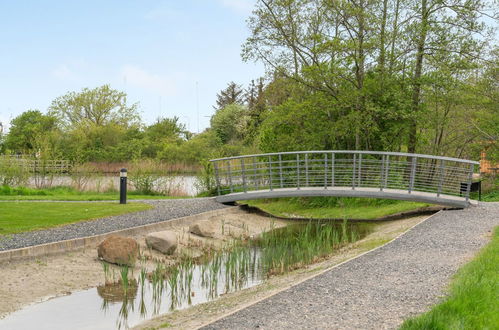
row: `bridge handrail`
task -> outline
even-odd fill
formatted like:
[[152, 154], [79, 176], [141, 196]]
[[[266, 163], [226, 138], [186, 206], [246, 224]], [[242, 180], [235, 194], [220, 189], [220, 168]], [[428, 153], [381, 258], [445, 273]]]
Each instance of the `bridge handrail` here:
[[[274, 195], [287, 194], [286, 189], [318, 188], [321, 187], [325, 190], [331, 189], [330, 194], [337, 194], [338, 189], [349, 195], [345, 189], [378, 189], [376, 196], [381, 196], [384, 191], [397, 191], [401, 199], [408, 199], [417, 200], [412, 192], [433, 195], [439, 200], [445, 197], [463, 200], [460, 205], [469, 200], [472, 179], [475, 167], [479, 162], [470, 160], [448, 157], [396, 152], [349, 150], [314, 150], [310, 151], [295, 151], [246, 155], [212, 159], [218, 196], [241, 192], [246, 193], [250, 191], [260, 192], [264, 191], [271, 192], [282, 189]], [[401, 196], [404, 190], [407, 195]]]
[[271, 153], [255, 154], [235, 156], [213, 159], [210, 160], [210, 162], [214, 162], [228, 160], [246, 158], [256, 157], [271, 156], [283, 155], [300, 154], [314, 154], [327, 153], [350, 154], [363, 154], [384, 155], [422, 158], [429, 159], [433, 159], [457, 162], [471, 164], [479, 165], [481, 162], [451, 157], [440, 156], [436, 156], [425, 154], [394, 152], [371, 151], [349, 150], [314, 150], [312, 151], [301, 151], [279, 152]]

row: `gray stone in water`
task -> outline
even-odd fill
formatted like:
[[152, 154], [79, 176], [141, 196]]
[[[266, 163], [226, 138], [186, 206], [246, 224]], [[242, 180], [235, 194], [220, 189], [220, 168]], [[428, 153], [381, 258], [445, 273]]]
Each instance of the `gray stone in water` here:
[[210, 219], [211, 220], [203, 220], [198, 222], [194, 224], [189, 227], [189, 232], [190, 232], [199, 236], [206, 237], [214, 237], [215, 233], [215, 225], [214, 220]]
[[160, 232], [156, 232], [148, 234], [145, 239], [147, 246], [148, 246], [162, 253], [170, 255], [174, 253], [178, 246], [177, 240], [176, 233], [172, 231], [162, 231]]

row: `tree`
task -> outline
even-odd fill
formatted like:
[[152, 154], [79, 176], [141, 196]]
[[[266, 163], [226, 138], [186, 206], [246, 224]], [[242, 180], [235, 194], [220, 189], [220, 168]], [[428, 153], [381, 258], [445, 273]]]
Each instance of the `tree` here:
[[210, 122], [212, 128], [217, 136], [223, 144], [243, 138], [248, 119], [246, 106], [244, 106], [232, 103], [217, 111], [212, 117]]
[[62, 124], [67, 128], [71, 127], [95, 125], [96, 126], [104, 126], [109, 124], [113, 124], [128, 127], [140, 124], [140, 118], [137, 110], [138, 104], [127, 105], [127, 95], [123, 92], [111, 89], [109, 85], [105, 85], [92, 89], [85, 88], [80, 92], [70, 92], [54, 100], [49, 108], [49, 114], [50, 114], [60, 119]]
[[214, 108], [218, 110], [223, 108], [228, 105], [232, 104], [236, 104], [243, 105], [244, 101], [244, 91], [241, 85], [239, 85], [231, 81], [226, 88], [217, 94], [216, 106]]
[[43, 136], [56, 129], [57, 119], [52, 116], [43, 114], [38, 110], [27, 110], [12, 120], [9, 132], [5, 139], [5, 147], [9, 150], [16, 153], [33, 153], [38, 151], [40, 141]]

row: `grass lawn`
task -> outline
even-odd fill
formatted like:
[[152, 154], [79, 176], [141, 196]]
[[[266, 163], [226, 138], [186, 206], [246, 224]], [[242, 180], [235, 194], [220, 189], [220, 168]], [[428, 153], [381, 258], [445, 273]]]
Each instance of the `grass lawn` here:
[[49, 202], [0, 202], [0, 236], [22, 232], [49, 228], [67, 224], [109, 216], [150, 209], [152, 206], [141, 203], [128, 203], [124, 205], [104, 202], [100, 203], [73, 203], [69, 202], [65, 203]]
[[[119, 200], [119, 191], [104, 192], [80, 191], [67, 187], [56, 187], [44, 189], [38, 189], [22, 187], [16, 187], [0, 186], [0, 200], [49, 200], [72, 201], [86, 201]], [[145, 195], [130, 191], [127, 195], [127, 199], [131, 200], [144, 199], [170, 199], [175, 197], [160, 195]]]
[[499, 227], [496, 227], [492, 241], [481, 251], [477, 257], [458, 271], [451, 284], [449, 296], [441, 303], [425, 314], [405, 321], [401, 328], [405, 330], [412, 329], [499, 329]]
[[324, 197], [316, 197], [312, 198], [286, 198], [262, 200], [257, 200], [243, 201], [249, 205], [257, 207], [267, 212], [276, 216], [291, 217], [295, 216], [307, 218], [338, 218], [361, 219], [374, 219], [385, 216], [429, 206], [430, 204], [402, 201], [371, 199], [351, 198]]

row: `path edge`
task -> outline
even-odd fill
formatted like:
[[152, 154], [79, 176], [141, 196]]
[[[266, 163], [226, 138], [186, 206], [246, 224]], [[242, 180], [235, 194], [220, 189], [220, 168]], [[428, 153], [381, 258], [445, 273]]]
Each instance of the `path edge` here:
[[207, 326], [234, 314], [242, 310], [250, 307], [264, 300], [274, 296], [282, 292], [298, 285], [306, 281], [311, 280], [317, 277], [342, 265], [361, 257], [365, 255], [373, 252], [390, 244], [408, 233], [418, 226], [424, 223], [431, 218], [443, 212], [445, 210], [441, 210], [424, 219], [415, 225], [400, 234], [384, 244], [355, 256], [323, 270], [309, 277], [300, 280], [275, 292], [268, 296], [258, 299], [240, 307], [223, 315], [218, 317], [213, 320], [195, 328], [197, 330], [201, 329]]

